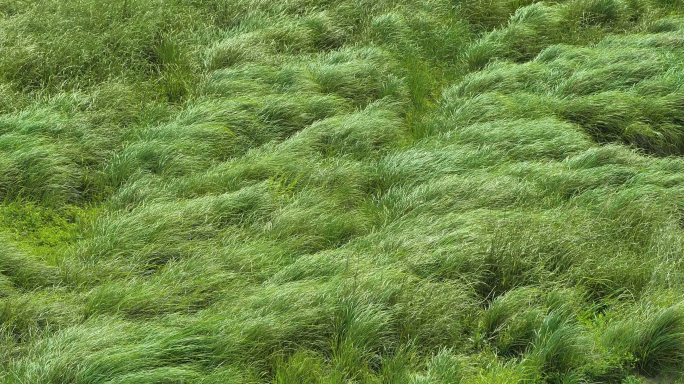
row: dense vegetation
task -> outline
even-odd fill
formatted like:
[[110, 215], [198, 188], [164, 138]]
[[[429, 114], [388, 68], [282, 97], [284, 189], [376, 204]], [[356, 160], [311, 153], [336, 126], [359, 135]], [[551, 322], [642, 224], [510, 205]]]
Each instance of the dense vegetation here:
[[544, 2], [529, 0], [5, 0], [0, 7], [0, 384], [184, 383], [640, 383], [684, 381], [684, 2], [680, 0], [575, 0]]

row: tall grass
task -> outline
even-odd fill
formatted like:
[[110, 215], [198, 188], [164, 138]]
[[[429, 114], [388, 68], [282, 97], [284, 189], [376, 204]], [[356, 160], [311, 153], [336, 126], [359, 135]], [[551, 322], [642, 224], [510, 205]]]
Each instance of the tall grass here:
[[684, 194], [682, 66], [684, 26], [680, 0], [466, 1], [388, 1], [128, 0], [121, 2], [11, 0], [0, 6], [0, 383], [565, 383], [681, 381], [684, 350], [681, 295], [684, 291], [682, 198]]

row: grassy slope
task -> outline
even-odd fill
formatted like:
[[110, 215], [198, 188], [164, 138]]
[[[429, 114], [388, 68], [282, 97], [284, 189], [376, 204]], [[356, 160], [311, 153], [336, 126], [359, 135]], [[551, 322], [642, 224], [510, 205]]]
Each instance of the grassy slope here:
[[17, 0], [0, 3], [0, 306], [0, 383], [308, 383], [331, 382], [492, 383], [547, 382], [636, 383], [648, 380], [677, 381], [684, 367], [684, 264], [684, 87], [684, 21], [679, 0], [573, 0], [544, 3], [517, 0], [329, 1], [126, 0], [122, 2]]

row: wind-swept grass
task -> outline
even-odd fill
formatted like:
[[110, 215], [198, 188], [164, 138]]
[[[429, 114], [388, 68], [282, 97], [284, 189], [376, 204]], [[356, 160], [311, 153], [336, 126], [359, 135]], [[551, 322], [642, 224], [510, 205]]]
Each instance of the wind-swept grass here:
[[384, 1], [128, 0], [120, 2], [13, 0], [0, 6], [0, 383], [624, 383], [682, 381], [684, 338], [681, 296], [684, 291], [684, 176], [683, 85], [684, 17], [680, 0], [450, 1]]

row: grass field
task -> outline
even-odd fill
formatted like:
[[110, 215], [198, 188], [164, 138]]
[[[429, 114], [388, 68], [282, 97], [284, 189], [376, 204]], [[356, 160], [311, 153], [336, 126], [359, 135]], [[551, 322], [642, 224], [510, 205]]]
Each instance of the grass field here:
[[0, 384], [267, 383], [617, 383], [684, 383], [684, 4], [682, 0], [225, 0], [0, 0]]

